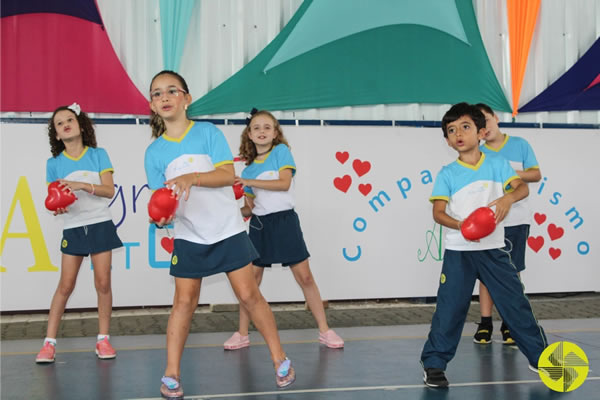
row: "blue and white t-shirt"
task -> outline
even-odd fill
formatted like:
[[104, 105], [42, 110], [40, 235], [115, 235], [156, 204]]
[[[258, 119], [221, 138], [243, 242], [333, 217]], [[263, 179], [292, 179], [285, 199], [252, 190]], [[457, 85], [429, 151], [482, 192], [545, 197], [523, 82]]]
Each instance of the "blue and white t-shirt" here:
[[[516, 170], [524, 170], [539, 169], [538, 163], [532, 148], [525, 139], [518, 137], [510, 137], [505, 134], [505, 140], [499, 148], [495, 149], [484, 143], [480, 148], [483, 153], [495, 153], [500, 155], [507, 159], [512, 167]], [[528, 202], [529, 197], [526, 198], [513, 204], [509, 212], [504, 221], [505, 226], [513, 226], [525, 224], [530, 224], [531, 218], [531, 211]]]
[[[443, 167], [436, 178], [430, 201], [439, 200], [444, 200], [448, 202], [446, 211], [449, 216], [461, 221], [468, 217], [475, 209], [486, 206], [493, 201], [503, 196], [506, 192], [511, 190], [509, 185], [513, 180], [520, 179], [506, 159], [497, 155], [483, 153], [477, 165], [473, 166], [458, 160]], [[446, 229], [445, 240], [445, 249], [467, 251], [501, 248], [505, 246], [503, 222], [496, 227], [493, 233], [477, 242], [467, 241], [458, 229]]]
[[[155, 190], [164, 187], [164, 182], [188, 173], [209, 172], [222, 165], [233, 164], [232, 154], [223, 134], [217, 127], [209, 122], [192, 122], [180, 138], [174, 139], [162, 134], [147, 149], [145, 155], [145, 167], [149, 188]], [[231, 187], [212, 188], [192, 186], [188, 200], [180, 199], [175, 218], [175, 238], [202, 244], [213, 244], [244, 231], [245, 226]]]
[[[295, 175], [296, 167], [293, 157], [288, 147], [284, 144], [279, 144], [270, 151], [263, 160], [256, 160], [242, 171], [242, 179], [276, 180], [279, 179], [279, 172], [284, 169], [292, 169], [293, 176]], [[294, 180], [293, 177], [290, 187], [287, 191], [276, 191], [257, 188], [246, 187], [245, 190], [248, 196], [254, 197], [254, 203], [253, 214], [260, 216], [286, 210], [293, 209], [295, 205], [294, 194]]]
[[[86, 146], [78, 158], [73, 158], [64, 151], [57, 156], [48, 159], [46, 170], [46, 180], [48, 184], [60, 179], [88, 183], [101, 186], [101, 175], [108, 172], [114, 172], [113, 168], [107, 153], [103, 148], [92, 148]], [[75, 193], [78, 199], [68, 207], [68, 212], [61, 215], [64, 221], [64, 229], [68, 229], [97, 223], [112, 220], [112, 216], [109, 209], [110, 199], [93, 195], [81, 190]]]

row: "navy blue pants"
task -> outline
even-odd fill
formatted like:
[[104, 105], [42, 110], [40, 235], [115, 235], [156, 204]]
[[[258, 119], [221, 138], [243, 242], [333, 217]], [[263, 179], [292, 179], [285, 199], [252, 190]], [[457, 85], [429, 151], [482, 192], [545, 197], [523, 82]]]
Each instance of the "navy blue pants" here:
[[532, 366], [537, 367], [539, 357], [548, 343], [542, 327], [538, 325], [521, 282], [507, 252], [501, 249], [489, 249], [491, 250], [467, 251], [445, 250], [440, 283], [437, 295], [437, 306], [432, 320], [431, 329], [421, 355], [421, 360], [424, 368], [438, 368], [445, 370], [448, 362], [454, 357], [462, 332], [469, 307], [475, 283], [478, 278], [487, 287], [501, 317], [510, 330], [517, 345]]

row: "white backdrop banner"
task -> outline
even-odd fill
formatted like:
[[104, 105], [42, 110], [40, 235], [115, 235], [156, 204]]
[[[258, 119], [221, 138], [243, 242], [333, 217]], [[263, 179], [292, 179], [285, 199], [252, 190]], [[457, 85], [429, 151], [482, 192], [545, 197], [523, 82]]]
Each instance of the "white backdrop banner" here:
[[[443, 230], [433, 222], [429, 198], [435, 177], [440, 168], [456, 158], [456, 153], [447, 146], [440, 128], [332, 126], [284, 126], [298, 169], [296, 177], [297, 208], [307, 245], [311, 254], [310, 265], [324, 299], [355, 299], [436, 296], [443, 252]], [[600, 131], [592, 130], [506, 129], [507, 134], [525, 137], [535, 150], [543, 175], [542, 182], [530, 185], [530, 196], [533, 216], [523, 279], [528, 293], [587, 291], [600, 291], [600, 271], [597, 253], [600, 246], [600, 217], [597, 203], [600, 166], [597, 150], [600, 146]], [[48, 309], [60, 275], [61, 221], [43, 208], [46, 195], [45, 166], [50, 154], [45, 124], [2, 124], [0, 138], [0, 209], [2, 233], [0, 247], [1, 311]], [[165, 230], [158, 230], [148, 223], [147, 204], [150, 196], [143, 167], [144, 152], [150, 141], [150, 127], [140, 125], [97, 125], [98, 144], [107, 150], [115, 170], [116, 195], [110, 206], [124, 248], [113, 251], [112, 277], [114, 306], [167, 305], [172, 303], [174, 284], [169, 274], [169, 239]], [[287, 268], [276, 266], [266, 272], [261, 289], [268, 301], [301, 301], [304, 297]], [[69, 308], [97, 307], [92, 268], [87, 258], [81, 268], [76, 288], [68, 304]], [[224, 274], [204, 279], [200, 303], [232, 303], [236, 300]], [[242, 126], [220, 126], [236, 155]], [[237, 162], [236, 169], [240, 173], [243, 165]]]

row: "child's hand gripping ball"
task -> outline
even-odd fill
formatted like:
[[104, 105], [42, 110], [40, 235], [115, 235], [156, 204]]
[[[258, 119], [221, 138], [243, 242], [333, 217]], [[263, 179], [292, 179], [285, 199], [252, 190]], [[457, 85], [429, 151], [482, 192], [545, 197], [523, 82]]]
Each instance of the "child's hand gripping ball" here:
[[473, 241], [481, 239], [491, 234], [495, 230], [496, 226], [495, 215], [492, 209], [488, 207], [480, 207], [471, 213], [461, 224], [461, 234], [468, 240]]
[[45, 203], [46, 208], [50, 211], [55, 211], [59, 209], [63, 209], [75, 202], [77, 198], [73, 193], [60, 187], [60, 181], [54, 181], [47, 186], [48, 194], [46, 198]]
[[162, 219], [168, 220], [172, 216], [174, 215], [178, 205], [178, 201], [171, 189], [165, 188], [160, 188], [153, 193], [148, 204], [148, 211], [150, 218], [154, 221], [158, 222]]
[[240, 183], [238, 183], [233, 185], [233, 190], [235, 197], [236, 200], [238, 200], [244, 196], [244, 189], [242, 184]]

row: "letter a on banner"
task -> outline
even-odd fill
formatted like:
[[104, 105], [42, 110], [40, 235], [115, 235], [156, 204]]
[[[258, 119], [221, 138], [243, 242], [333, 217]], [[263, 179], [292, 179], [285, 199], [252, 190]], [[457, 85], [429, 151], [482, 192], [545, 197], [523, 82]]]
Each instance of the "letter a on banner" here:
[[[28, 272], [51, 271], [59, 271], [58, 267], [52, 265], [45, 242], [39, 221], [32, 198], [31, 192], [25, 177], [21, 176], [18, 181], [17, 186], [2, 233], [0, 241], [0, 256], [2, 255], [7, 239], [29, 239], [35, 261], [34, 265], [28, 268]], [[26, 232], [10, 233], [8, 231], [12, 221], [17, 201], [20, 203], [21, 208], [26, 228]], [[6, 268], [0, 265], [0, 272], [5, 272]]]

